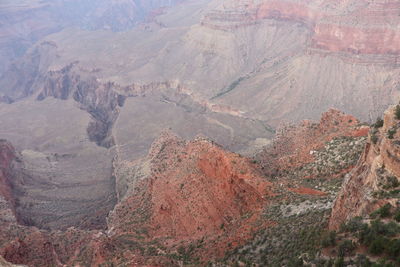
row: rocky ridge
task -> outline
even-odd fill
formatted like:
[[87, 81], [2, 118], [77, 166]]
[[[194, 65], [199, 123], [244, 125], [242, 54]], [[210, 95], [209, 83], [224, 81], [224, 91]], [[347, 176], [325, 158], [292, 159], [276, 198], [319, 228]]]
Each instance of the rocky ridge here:
[[[337, 161], [337, 156], [346, 145], [355, 151], [360, 151], [367, 128], [352, 117], [335, 110], [329, 110], [318, 123], [305, 122], [291, 129], [294, 133], [286, 136], [286, 142], [279, 142], [283, 136], [278, 136], [271, 148], [277, 158], [286, 155], [297, 155], [301, 160], [278, 165], [280, 171], [271, 176], [263, 163], [225, 150], [220, 146], [204, 137], [198, 137], [191, 141], [185, 141], [169, 131], [164, 131], [153, 143], [147, 157], [132, 161], [114, 161], [114, 165], [118, 203], [107, 218], [107, 230], [82, 230], [71, 228], [61, 231], [48, 231], [18, 224], [14, 221], [2, 221], [0, 231], [0, 255], [10, 262], [32, 266], [72, 265], [95, 266], [110, 264], [136, 266], [178, 266], [182, 264], [205, 264], [209, 261], [231, 265], [245, 263], [250, 260], [266, 264], [287, 262], [299, 252], [303, 251], [313, 252], [318, 246], [318, 236], [324, 229], [332, 203], [346, 170], [350, 170], [359, 153], [353, 153]], [[337, 168], [331, 172], [316, 172], [316, 176], [310, 179], [308, 170], [317, 169], [318, 164], [326, 165], [337, 164]], [[310, 233], [306, 238], [297, 229], [301, 226]], [[312, 148], [314, 152], [310, 158], [301, 158]], [[272, 148], [276, 144], [287, 144], [278, 151]], [[29, 247], [37, 247], [39, 252], [33, 254]], [[261, 257], [263, 250], [268, 257]], [[277, 242], [278, 235], [282, 242]], [[305, 142], [294, 142], [301, 139]]]
[[398, 118], [396, 114], [397, 106], [393, 106], [385, 112], [383, 121], [378, 121], [371, 130], [367, 143], [362, 156], [357, 164], [356, 168], [352, 171], [345, 181], [333, 208], [329, 226], [332, 229], [339, 229], [340, 225], [348, 220], [357, 216], [367, 216], [372, 212], [388, 203], [395, 207], [398, 206], [398, 200], [396, 196], [396, 187], [391, 186], [393, 180], [394, 185], [398, 184], [399, 171], [397, 142], [398, 136], [397, 130], [398, 126]]
[[262, 152], [255, 157], [262, 162], [264, 170], [270, 175], [277, 175], [283, 170], [287, 172], [291, 170], [296, 169], [309, 163], [314, 162], [318, 151], [325, 147], [327, 142], [333, 142], [333, 139], [347, 137], [354, 138], [366, 136], [370, 127], [360, 125], [359, 121], [354, 117], [335, 109], [331, 109], [322, 115], [319, 122], [315, 122], [307, 120], [302, 122], [298, 125], [282, 125], [277, 132], [276, 136], [271, 144]]

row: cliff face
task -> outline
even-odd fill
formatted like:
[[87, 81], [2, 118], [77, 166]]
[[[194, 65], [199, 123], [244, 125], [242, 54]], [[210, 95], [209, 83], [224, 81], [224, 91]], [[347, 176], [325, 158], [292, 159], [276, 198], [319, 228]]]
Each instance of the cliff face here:
[[344, 52], [354, 54], [399, 54], [400, 50], [398, 39], [400, 38], [398, 13], [400, 9], [400, 4], [394, 0], [370, 1], [366, 0], [360, 1], [283, 1], [266, 0], [262, 1], [239, 1], [224, 3], [225, 12], [221, 11], [214, 11], [207, 14], [203, 21], [203, 25], [216, 29], [229, 30], [250, 26], [266, 19], [300, 23], [311, 30], [311, 47], [321, 49], [330, 52]]
[[400, 9], [400, 4], [398, 1], [386, 0], [380, 1], [354, 1], [355, 5], [359, 7], [353, 10], [349, 7], [349, 11], [344, 18], [332, 16], [318, 22], [315, 27], [315, 34], [313, 38], [313, 46], [319, 48], [335, 52], [340, 51], [349, 52], [355, 54], [391, 54], [398, 55], [400, 51], [399, 41], [400, 35], [398, 28], [400, 21], [398, 17], [398, 13]]
[[[400, 38], [400, 33], [397, 26], [400, 22], [398, 15], [400, 8], [398, 1], [389, 0], [375, 1], [288, 1], [241, 1], [241, 4], [232, 5], [232, 9], [242, 9], [243, 21], [249, 20], [255, 23], [260, 20], [267, 19], [296, 22], [306, 25], [312, 32], [311, 47], [333, 52], [345, 52], [355, 54], [399, 54], [400, 50], [398, 39]], [[242, 26], [248, 26], [244, 22]]]
[[383, 126], [372, 128], [363, 154], [356, 167], [345, 180], [341, 190], [335, 202], [330, 219], [329, 226], [332, 229], [338, 229], [341, 223], [356, 216], [363, 216], [368, 215], [373, 211], [389, 202], [392, 206], [397, 206], [395, 195], [392, 196], [393, 191], [391, 179], [399, 180], [400, 175], [399, 154], [400, 151], [398, 147], [399, 139], [399, 134], [397, 130], [399, 126], [399, 120], [396, 116], [396, 107], [393, 106], [385, 112]]

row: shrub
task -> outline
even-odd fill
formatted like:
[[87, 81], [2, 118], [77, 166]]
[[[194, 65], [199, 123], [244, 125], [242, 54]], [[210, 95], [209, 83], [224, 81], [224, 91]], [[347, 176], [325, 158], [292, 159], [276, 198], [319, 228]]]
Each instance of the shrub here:
[[391, 240], [387, 245], [387, 251], [388, 255], [394, 259], [396, 259], [396, 258], [400, 260], [400, 239], [393, 239], [395, 240]]
[[359, 237], [360, 242], [366, 245], [372, 244], [374, 241], [385, 236], [386, 237], [390, 237], [394, 236], [400, 232], [400, 227], [394, 222], [390, 222], [392, 223], [385, 224], [378, 220], [374, 220], [376, 221], [372, 221], [371, 226], [365, 225], [358, 235]]
[[393, 139], [395, 134], [396, 134], [397, 129], [396, 128], [393, 128], [389, 129], [387, 133], [387, 137], [390, 139]]
[[377, 236], [376, 239], [373, 240], [369, 246], [369, 252], [372, 254], [377, 255], [381, 254], [384, 250], [385, 248], [385, 244], [387, 241], [386, 239], [380, 236]]
[[322, 247], [326, 247], [333, 246], [336, 244], [336, 232], [334, 231], [329, 231], [329, 232], [324, 234], [322, 238], [321, 243]]
[[392, 206], [388, 203], [386, 204], [382, 207], [380, 209], [380, 216], [383, 218], [389, 217], [391, 213], [390, 214], [390, 210]]
[[303, 259], [299, 257], [295, 257], [295, 258], [290, 259], [288, 263], [288, 266], [291, 267], [299, 267], [304, 266]]
[[375, 134], [371, 134], [371, 138], [370, 136], [371, 140], [371, 142], [374, 144], [376, 144], [378, 140], [378, 136]]
[[362, 254], [358, 254], [356, 259], [355, 262], [356, 266], [369, 267], [373, 266], [372, 265], [371, 261], [364, 255]]
[[342, 257], [347, 256], [351, 254], [355, 248], [355, 247], [354, 243], [350, 240], [344, 240], [339, 244], [338, 251], [340, 257]]
[[344, 227], [346, 232], [347, 231], [354, 233], [362, 230], [363, 226], [362, 218], [360, 217], [355, 217], [348, 221], [346, 225]]
[[393, 218], [398, 222], [400, 222], [400, 208], [398, 208], [395, 213]]
[[375, 128], [379, 128], [383, 127], [384, 122], [383, 119], [382, 119], [379, 117], [378, 117], [374, 125], [372, 126]]
[[386, 187], [389, 188], [395, 188], [399, 186], [400, 184], [400, 183], [397, 178], [398, 177], [392, 176], [388, 176], [387, 178], [387, 182]]
[[395, 118], [398, 120], [400, 120], [400, 105], [396, 105], [395, 112]]
[[370, 216], [373, 218], [379, 217], [384, 218], [389, 217], [391, 215], [390, 210], [392, 206], [388, 203], [386, 204], [372, 213], [371, 214]]
[[344, 260], [344, 259], [345, 258], [341, 257], [337, 259], [334, 264], [334, 267], [344, 267], [346, 266]]

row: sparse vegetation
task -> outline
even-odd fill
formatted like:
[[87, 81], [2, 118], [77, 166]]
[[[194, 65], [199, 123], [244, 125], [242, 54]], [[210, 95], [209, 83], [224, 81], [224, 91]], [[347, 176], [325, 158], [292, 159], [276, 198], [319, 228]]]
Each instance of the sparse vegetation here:
[[373, 132], [373, 134], [372, 132], [370, 136], [371, 140], [371, 141], [373, 144], [377, 144], [377, 142], [379, 139], [377, 135], [375, 135], [377, 134]]
[[383, 127], [384, 123], [383, 119], [379, 117], [378, 117], [376, 121], [373, 125], [374, 128], [379, 128]]
[[396, 105], [395, 110], [395, 118], [398, 120], [400, 120], [400, 105]]
[[391, 215], [390, 211], [392, 207], [388, 202], [387, 204], [386, 204], [377, 210], [370, 214], [372, 215], [369, 215], [373, 218], [378, 218], [376, 217], [384, 218], [389, 217]]
[[396, 134], [397, 130], [397, 128], [393, 127], [389, 129], [387, 133], [387, 136], [389, 139], [393, 139], [395, 134]]

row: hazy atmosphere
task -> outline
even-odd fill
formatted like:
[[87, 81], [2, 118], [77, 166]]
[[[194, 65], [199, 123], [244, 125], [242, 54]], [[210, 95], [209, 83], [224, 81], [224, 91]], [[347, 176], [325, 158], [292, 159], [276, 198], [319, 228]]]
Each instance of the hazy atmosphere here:
[[204, 266], [400, 266], [400, 68], [400, 1], [390, 0], [0, 0], [0, 267], [23, 266], [35, 267]]

